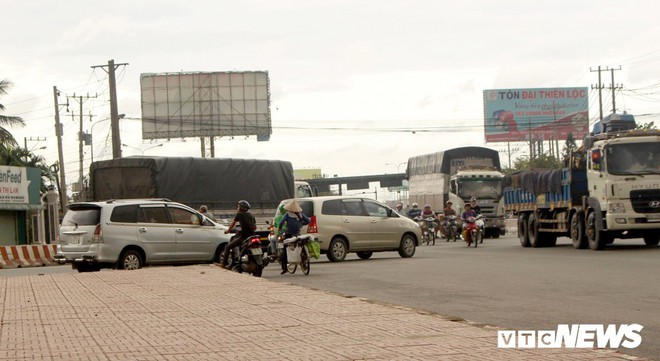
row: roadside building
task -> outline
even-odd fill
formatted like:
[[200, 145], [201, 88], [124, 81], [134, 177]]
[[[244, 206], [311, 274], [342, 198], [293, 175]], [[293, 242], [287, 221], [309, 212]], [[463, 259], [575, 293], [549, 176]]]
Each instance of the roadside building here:
[[41, 242], [44, 238], [43, 221], [43, 207], [41, 199], [41, 170], [36, 168], [16, 167], [0, 165], [0, 246], [19, 245]]

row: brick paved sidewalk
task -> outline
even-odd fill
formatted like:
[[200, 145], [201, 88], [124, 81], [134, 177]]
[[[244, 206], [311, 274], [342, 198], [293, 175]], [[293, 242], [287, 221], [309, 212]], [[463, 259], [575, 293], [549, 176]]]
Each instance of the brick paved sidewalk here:
[[477, 327], [407, 308], [385, 305], [226, 271], [210, 265], [179, 267], [155, 267], [132, 271], [104, 271], [93, 273], [2, 278], [0, 282], [0, 360], [535, 360], [633, 360], [637, 358], [609, 350], [563, 349], [498, 349], [496, 329]]

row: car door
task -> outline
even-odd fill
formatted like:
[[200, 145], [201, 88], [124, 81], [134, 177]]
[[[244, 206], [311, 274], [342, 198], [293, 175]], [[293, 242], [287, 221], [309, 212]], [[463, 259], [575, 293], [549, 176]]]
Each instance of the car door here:
[[210, 223], [200, 224], [200, 214], [184, 208], [176, 206], [168, 205], [168, 209], [173, 223], [176, 242], [176, 258], [180, 261], [203, 261], [212, 259], [214, 251], [213, 246], [214, 246], [213, 237], [214, 226]]
[[176, 260], [176, 240], [174, 228], [172, 224], [167, 210], [164, 204], [155, 204], [153, 205], [141, 205], [139, 210], [137, 228], [138, 240], [144, 249], [146, 254], [147, 262], [163, 262]]
[[371, 241], [374, 248], [381, 249], [386, 249], [398, 246], [402, 232], [399, 225], [399, 217], [390, 217], [388, 210], [389, 208], [375, 201], [366, 199], [364, 201], [364, 205], [368, 215], [371, 227]]
[[372, 247], [371, 228], [371, 222], [364, 209], [362, 199], [346, 199], [342, 200], [342, 222], [344, 227], [344, 231], [349, 240], [351, 251], [366, 249], [370, 249]]

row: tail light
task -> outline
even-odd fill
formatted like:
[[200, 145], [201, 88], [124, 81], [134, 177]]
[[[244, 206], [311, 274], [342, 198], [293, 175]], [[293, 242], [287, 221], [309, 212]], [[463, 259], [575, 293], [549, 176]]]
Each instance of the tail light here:
[[94, 243], [103, 243], [102, 234], [102, 229], [101, 224], [97, 224], [97, 225], [94, 231], [91, 242]]
[[248, 247], [251, 248], [261, 247], [261, 240], [259, 236], [252, 238]]
[[310, 218], [310, 222], [307, 227], [307, 233], [318, 233], [318, 229], [316, 217], [315, 215]]

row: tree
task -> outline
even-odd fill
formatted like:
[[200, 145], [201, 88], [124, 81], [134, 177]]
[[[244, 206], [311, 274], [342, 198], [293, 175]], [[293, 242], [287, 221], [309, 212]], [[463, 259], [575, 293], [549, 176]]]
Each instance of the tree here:
[[574, 153], [577, 149], [578, 148], [573, 133], [568, 133], [564, 146], [562, 150], [562, 158], [560, 159], [569, 159], [572, 153]]
[[504, 173], [509, 174], [522, 170], [529, 170], [537, 168], [550, 169], [559, 169], [563, 166], [562, 162], [558, 160], [554, 157], [546, 154], [541, 154], [530, 160], [528, 156], [524, 156], [520, 157], [515, 160], [512, 168], [504, 169]]
[[[13, 136], [5, 127], [6, 126], [20, 125], [24, 127], [25, 123], [21, 117], [13, 116], [8, 116], [0, 114], [0, 147], [4, 148], [8, 146], [12, 146], [16, 147], [19, 145]], [[7, 80], [0, 80], [0, 95], [3, 95], [7, 94], [8, 89], [14, 84]], [[5, 109], [4, 105], [0, 103], [0, 111], [4, 111]]]
[[649, 130], [653, 129], [657, 129], [658, 128], [654, 125], [654, 121], [651, 121], [651, 122], [637, 125], [636, 129]]

